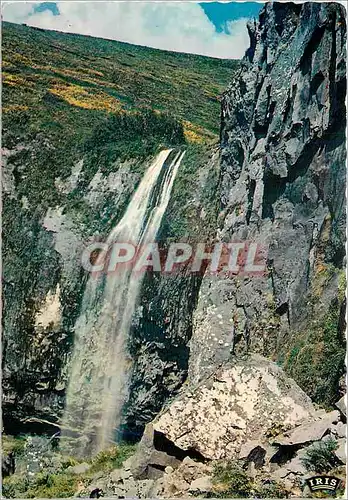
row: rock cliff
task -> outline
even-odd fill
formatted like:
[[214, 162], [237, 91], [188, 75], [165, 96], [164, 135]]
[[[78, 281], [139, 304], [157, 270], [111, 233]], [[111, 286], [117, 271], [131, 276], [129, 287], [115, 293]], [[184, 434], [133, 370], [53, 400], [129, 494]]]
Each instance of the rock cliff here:
[[[239, 73], [226, 92], [222, 104], [220, 206], [218, 241], [253, 241], [268, 246], [267, 271], [263, 277], [205, 278], [201, 287], [193, 335], [190, 345], [190, 379], [195, 381], [236, 352], [258, 352], [283, 364], [306, 391], [319, 402], [331, 403], [338, 398], [340, 378], [344, 370], [344, 337], [339, 317], [344, 314], [344, 300], [345, 180], [346, 17], [343, 7], [337, 4], [319, 3], [292, 4], [275, 2], [264, 5], [257, 22], [249, 23], [250, 45]], [[320, 386], [323, 377], [327, 388]]]

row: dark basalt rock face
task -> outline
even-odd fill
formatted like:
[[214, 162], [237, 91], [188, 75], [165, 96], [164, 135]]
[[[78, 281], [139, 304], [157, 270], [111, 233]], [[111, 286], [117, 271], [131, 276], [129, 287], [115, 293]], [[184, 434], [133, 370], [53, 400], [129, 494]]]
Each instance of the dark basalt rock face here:
[[[197, 381], [205, 373], [237, 352], [254, 351], [285, 363], [288, 351], [295, 347], [296, 332], [305, 331], [313, 320], [325, 319], [329, 311], [340, 309], [342, 298], [338, 292], [338, 285], [344, 264], [345, 221], [346, 33], [345, 11], [341, 5], [324, 3], [271, 3], [262, 8], [258, 22], [249, 23], [250, 45], [239, 73], [226, 92], [222, 104], [221, 151], [221, 204], [219, 241], [254, 241], [268, 246], [267, 271], [263, 277], [205, 278], [201, 288], [193, 338], [191, 342], [190, 378]], [[336, 374], [335, 385], [340, 373], [341, 367]]]
[[[176, 272], [169, 274], [147, 273], [142, 286], [141, 295], [129, 337], [128, 346], [131, 356], [134, 361], [128, 399], [124, 409], [122, 430], [124, 439], [135, 440], [142, 435], [145, 425], [154, 419], [166, 401], [175, 396], [187, 378], [189, 357], [189, 341], [192, 336], [192, 319], [197, 304], [199, 291], [203, 278], [202, 273], [192, 274], [189, 269], [181, 268]], [[171, 241], [180, 241], [189, 239], [194, 246], [199, 241], [208, 241], [213, 239], [216, 225], [219, 163], [218, 147], [208, 147], [204, 155], [191, 159], [189, 151], [178, 173], [164, 219], [157, 238], [163, 249], [168, 247]], [[197, 174], [188, 178], [187, 174], [189, 165], [193, 166]], [[180, 235], [173, 232], [176, 227], [186, 232]], [[183, 184], [188, 193], [183, 193]]]

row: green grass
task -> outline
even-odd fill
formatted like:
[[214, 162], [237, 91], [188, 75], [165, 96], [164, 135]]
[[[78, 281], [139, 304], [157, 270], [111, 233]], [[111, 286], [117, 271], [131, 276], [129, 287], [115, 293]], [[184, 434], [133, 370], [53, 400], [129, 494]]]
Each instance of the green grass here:
[[[196, 127], [202, 127], [204, 136], [208, 137], [219, 133], [220, 119], [220, 97], [227, 86], [238, 63], [234, 61], [216, 59], [193, 55], [169, 52], [86, 36], [47, 31], [5, 22], [3, 26], [3, 47], [4, 119], [6, 124], [9, 115], [13, 123], [26, 118], [30, 123], [30, 131], [45, 129], [48, 133], [56, 134], [68, 127], [71, 133], [76, 137], [89, 127], [92, 115], [95, 120], [101, 119], [112, 110], [133, 111], [144, 107], [172, 113], [177, 119], [189, 122]], [[74, 130], [71, 126], [78, 117], [80, 130]], [[75, 107], [69, 112], [67, 117], [66, 110]]]
[[122, 443], [107, 450], [102, 451], [92, 460], [91, 464], [92, 466], [90, 470], [91, 473], [102, 471], [112, 471], [110, 470], [121, 468], [123, 463], [135, 453], [135, 445], [124, 443]]
[[26, 442], [24, 437], [18, 437], [10, 436], [3, 434], [2, 433], [1, 440], [1, 450], [3, 455], [7, 455], [12, 452], [15, 456], [19, 456], [20, 455], [24, 452], [25, 446], [25, 442]]
[[[135, 167], [141, 174], [144, 167], [143, 160], [155, 154], [163, 147], [191, 144], [208, 144], [217, 139], [220, 125], [220, 97], [232, 78], [238, 62], [170, 52], [85, 36], [40, 30], [31, 27], [3, 22], [3, 147], [11, 149], [20, 146], [11, 157], [19, 200], [24, 196], [28, 198], [29, 210], [37, 216], [42, 216], [50, 206], [63, 205], [76, 206], [79, 211], [83, 195], [80, 185], [67, 201], [55, 184], [56, 178], [65, 179], [70, 175], [72, 166], [83, 157], [86, 161], [83, 171], [86, 185], [98, 169], [105, 173], [117, 170], [119, 161], [134, 158], [139, 165]], [[20, 204], [13, 202], [7, 209], [12, 213], [19, 212]]]
[[272, 480], [266, 481], [268, 482], [263, 481], [263, 484], [258, 487], [256, 491], [257, 491], [257, 498], [273, 499], [278, 498], [287, 498], [290, 496], [290, 492], [286, 489], [284, 485]]
[[221, 463], [215, 465], [213, 473], [213, 483], [214, 487], [212, 496], [220, 498], [247, 498], [251, 496], [253, 485], [251, 480], [243, 469], [236, 462], [230, 461], [229, 462]]
[[79, 479], [78, 477], [66, 474], [52, 474], [45, 472], [35, 474], [35, 477], [30, 480], [25, 475], [14, 475], [3, 479], [3, 495], [7, 498], [66, 498], [74, 496], [77, 490]]
[[[78, 487], [82, 485], [86, 486], [92, 481], [95, 475], [101, 473], [106, 474], [115, 469], [121, 468], [124, 461], [135, 453], [135, 446], [126, 443], [122, 443], [109, 449], [102, 451], [89, 462], [90, 468], [85, 474], [76, 475], [68, 472], [68, 467], [76, 465], [78, 461], [71, 457], [67, 457], [61, 463], [61, 469], [53, 472], [43, 471], [37, 473], [33, 476], [29, 477], [24, 473], [17, 473], [3, 479], [3, 495], [7, 498], [66, 498], [75, 496], [78, 490]], [[12, 443], [14, 438], [6, 437], [5, 443]]]
[[335, 456], [334, 452], [338, 447], [337, 441], [331, 438], [326, 441], [322, 441], [312, 444], [306, 451], [306, 455], [302, 458], [302, 462], [306, 469], [313, 472], [320, 473], [328, 472], [335, 467], [340, 463], [336, 456]]
[[215, 464], [213, 472], [213, 490], [205, 497], [212, 498], [286, 498], [290, 495], [283, 483], [272, 480], [267, 480], [263, 477], [260, 483], [260, 478], [253, 480], [242, 466], [243, 464], [233, 461], [228, 461]]
[[[197, 243], [197, 241], [204, 241], [213, 234], [215, 234], [218, 209], [218, 198], [217, 194], [219, 178], [218, 164], [216, 164], [207, 169], [211, 156], [211, 147], [200, 144], [191, 144], [186, 147], [186, 153], [178, 171], [173, 188], [171, 199], [166, 212], [165, 223], [160, 236], [168, 242], [180, 239], [189, 240]], [[205, 172], [207, 176], [203, 183], [200, 180], [200, 173]], [[201, 217], [202, 206], [204, 209], [204, 218]], [[192, 203], [195, 198], [196, 203]]]
[[305, 330], [294, 333], [288, 343], [287, 352], [284, 357], [283, 364], [286, 371], [314, 401], [328, 408], [330, 408], [337, 400], [339, 396], [337, 391], [340, 379], [344, 373], [345, 369], [345, 346], [338, 334], [338, 328], [340, 309], [340, 301], [334, 301], [331, 305], [327, 314], [321, 319], [315, 319], [310, 322]]

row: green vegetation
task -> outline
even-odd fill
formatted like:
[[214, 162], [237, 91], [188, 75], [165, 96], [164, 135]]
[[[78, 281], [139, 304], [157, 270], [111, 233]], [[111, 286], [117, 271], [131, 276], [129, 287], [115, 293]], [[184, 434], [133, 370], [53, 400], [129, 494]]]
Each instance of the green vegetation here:
[[229, 83], [237, 62], [193, 55], [169, 52], [86, 36], [39, 30], [32, 27], [3, 23], [3, 73], [4, 95], [4, 121], [10, 120], [19, 126], [19, 120], [25, 119], [29, 121], [29, 132], [46, 131], [53, 134], [69, 131], [76, 139], [83, 134], [93, 121], [102, 120], [107, 114], [134, 111], [144, 107], [170, 113], [183, 122], [188, 139], [211, 138], [219, 132], [220, 111], [219, 98]]
[[331, 305], [328, 313], [324, 318], [312, 321], [306, 330], [293, 336], [285, 358], [284, 367], [287, 372], [306, 392], [314, 401], [329, 408], [335, 403], [338, 397], [337, 390], [340, 379], [344, 373], [345, 367], [345, 346], [340, 337], [338, 331], [340, 308], [340, 302], [334, 301]]
[[281, 422], [276, 422], [266, 431], [265, 436], [268, 438], [273, 438], [279, 435], [279, 434], [283, 434], [291, 428], [292, 427], [288, 425], [290, 424], [285, 424]]
[[19, 456], [20, 455], [24, 452], [25, 446], [26, 441], [24, 437], [17, 437], [5, 435], [3, 434], [1, 437], [1, 450], [3, 455], [5, 456], [12, 452], [15, 456]]
[[102, 451], [92, 460], [90, 472], [109, 471], [114, 469], [121, 468], [123, 463], [135, 453], [135, 445], [125, 443], [121, 444], [110, 448], [110, 449]]
[[[212, 160], [211, 155], [211, 147], [205, 145], [191, 144], [186, 147], [186, 153], [178, 171], [173, 188], [171, 199], [166, 212], [165, 223], [162, 232], [161, 238], [168, 241], [180, 239], [189, 239], [192, 241], [203, 241], [211, 235], [215, 234], [219, 200], [216, 195], [219, 179], [219, 171], [217, 162]], [[202, 209], [205, 212], [202, 218]]]
[[[139, 160], [136, 169], [145, 168], [141, 160], [154, 154], [162, 147], [190, 143], [209, 143], [217, 138], [220, 122], [220, 97], [232, 77], [237, 62], [169, 52], [91, 37], [42, 30], [4, 22], [3, 30], [3, 146], [10, 149], [19, 147], [11, 156], [19, 200], [23, 196], [28, 197], [29, 207], [37, 214], [43, 214], [49, 206], [62, 205], [66, 202], [64, 195], [58, 191], [54, 181], [59, 177], [63, 181], [70, 175], [72, 166], [83, 157], [86, 161], [86, 183], [99, 168], [104, 172], [116, 171], [122, 159], [135, 158]], [[69, 196], [76, 205], [83, 202], [80, 190]]]
[[331, 438], [325, 441], [321, 441], [310, 446], [306, 451], [305, 457], [303, 457], [302, 462], [308, 471], [312, 471], [318, 473], [328, 472], [339, 464], [339, 461], [335, 455], [334, 452], [338, 447], [337, 441]]
[[263, 484], [257, 488], [257, 498], [265, 498], [269, 499], [280, 498], [288, 498], [290, 495], [289, 491], [285, 487], [284, 485], [273, 480], [263, 481]]
[[235, 462], [230, 461], [225, 463], [217, 464], [214, 469], [213, 476], [213, 481], [214, 487], [212, 496], [220, 498], [248, 498], [252, 494], [253, 485], [246, 472]]
[[7, 498], [66, 498], [74, 496], [77, 490], [79, 479], [77, 476], [62, 473], [54, 474], [43, 472], [37, 474], [29, 480], [25, 475], [14, 475], [3, 479], [3, 495]]
[[26, 492], [26, 496], [29, 498], [67, 498], [73, 496], [76, 491], [78, 483], [78, 478], [66, 474], [51, 474], [44, 472], [37, 475], [35, 479]]
[[[19, 472], [3, 479], [3, 495], [7, 498], [65, 498], [75, 496], [77, 492], [90, 484], [93, 480], [95, 475], [106, 474], [115, 469], [121, 468], [124, 461], [135, 453], [135, 446], [125, 443], [122, 443], [109, 449], [101, 452], [89, 462], [90, 468], [85, 474], [75, 474], [69, 471], [69, 467], [76, 465], [80, 462], [71, 457], [67, 457], [58, 454], [59, 459], [55, 470], [44, 470], [30, 476], [23, 472]], [[15, 448], [18, 448], [18, 439], [6, 436], [2, 438], [4, 443], [15, 443]], [[26, 450], [24, 445], [21, 449], [21, 455]], [[24, 438], [19, 441], [25, 445]], [[49, 450], [47, 456], [51, 456]]]
[[93, 129], [84, 146], [86, 160], [83, 171], [84, 178], [79, 183], [76, 191], [85, 188], [99, 168], [103, 174], [108, 174], [115, 169], [115, 163], [119, 160], [127, 160], [135, 158], [143, 161], [155, 154], [159, 146], [162, 147], [179, 146], [185, 143], [185, 139], [182, 124], [166, 113], [157, 113], [148, 109], [140, 109], [142, 110], [129, 114], [111, 115]]
[[289, 492], [286, 488], [283, 483], [272, 480], [267, 480], [263, 479], [261, 483], [252, 480], [238, 462], [229, 461], [215, 465], [213, 475], [213, 490], [206, 496], [212, 498], [289, 498]]
[[[130, 173], [139, 174], [134, 179], [134, 189], [147, 164], [144, 159], [148, 159], [163, 147], [176, 146], [199, 148], [217, 139], [220, 123], [220, 97], [228, 84], [238, 63], [193, 55], [174, 53], [84, 36], [42, 30], [4, 22], [3, 27], [3, 146], [12, 151], [8, 162], [13, 173], [16, 197], [5, 196], [3, 206], [4, 250], [6, 254], [5, 273], [8, 282], [17, 282], [22, 271], [23, 254], [28, 253], [32, 257], [26, 261], [28, 281], [32, 282], [31, 276], [40, 276], [39, 265], [53, 258], [40, 252], [47, 244], [32, 248], [38, 241], [36, 235], [42, 233], [42, 219], [50, 207], [60, 206], [88, 237], [98, 231], [102, 237], [120, 217], [131, 193], [125, 192], [124, 200], [115, 207], [111, 193], [107, 193], [101, 204], [96, 207], [86, 201], [84, 188], [98, 170], [105, 174], [117, 171], [122, 161], [128, 160]], [[70, 193], [58, 189], [57, 180], [64, 183], [69, 177], [73, 166], [84, 160], [79, 185]], [[33, 237], [19, 233], [26, 227], [31, 228]], [[191, 164], [192, 172], [201, 165]]]
[[26, 493], [27, 493], [29, 486], [29, 481], [27, 477], [23, 475], [17, 474], [16, 474], [3, 478], [2, 483], [2, 493], [3, 497], [8, 498], [23, 498], [27, 497]]

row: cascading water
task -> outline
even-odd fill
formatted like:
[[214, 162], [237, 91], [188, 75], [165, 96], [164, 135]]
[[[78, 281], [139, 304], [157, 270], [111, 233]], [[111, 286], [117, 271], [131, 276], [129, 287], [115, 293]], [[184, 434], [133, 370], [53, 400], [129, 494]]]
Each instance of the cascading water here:
[[[71, 435], [72, 429], [81, 436], [74, 451], [82, 456], [96, 452], [106, 447], [115, 440], [114, 433], [120, 422], [122, 408], [127, 396], [129, 374], [131, 361], [127, 353], [127, 339], [144, 275], [125, 267], [113, 273], [104, 272], [97, 277], [91, 276], [86, 285], [80, 315], [75, 325], [75, 342], [66, 401], [66, 407], [62, 425], [63, 435]], [[147, 171], [128, 206], [124, 216], [108, 237], [107, 245], [111, 246], [114, 241], [131, 243], [137, 246], [145, 245], [154, 241], [169, 201], [177, 171], [185, 153], [177, 153], [173, 160], [167, 165], [168, 158], [172, 150], [166, 150], [161, 152]]]

